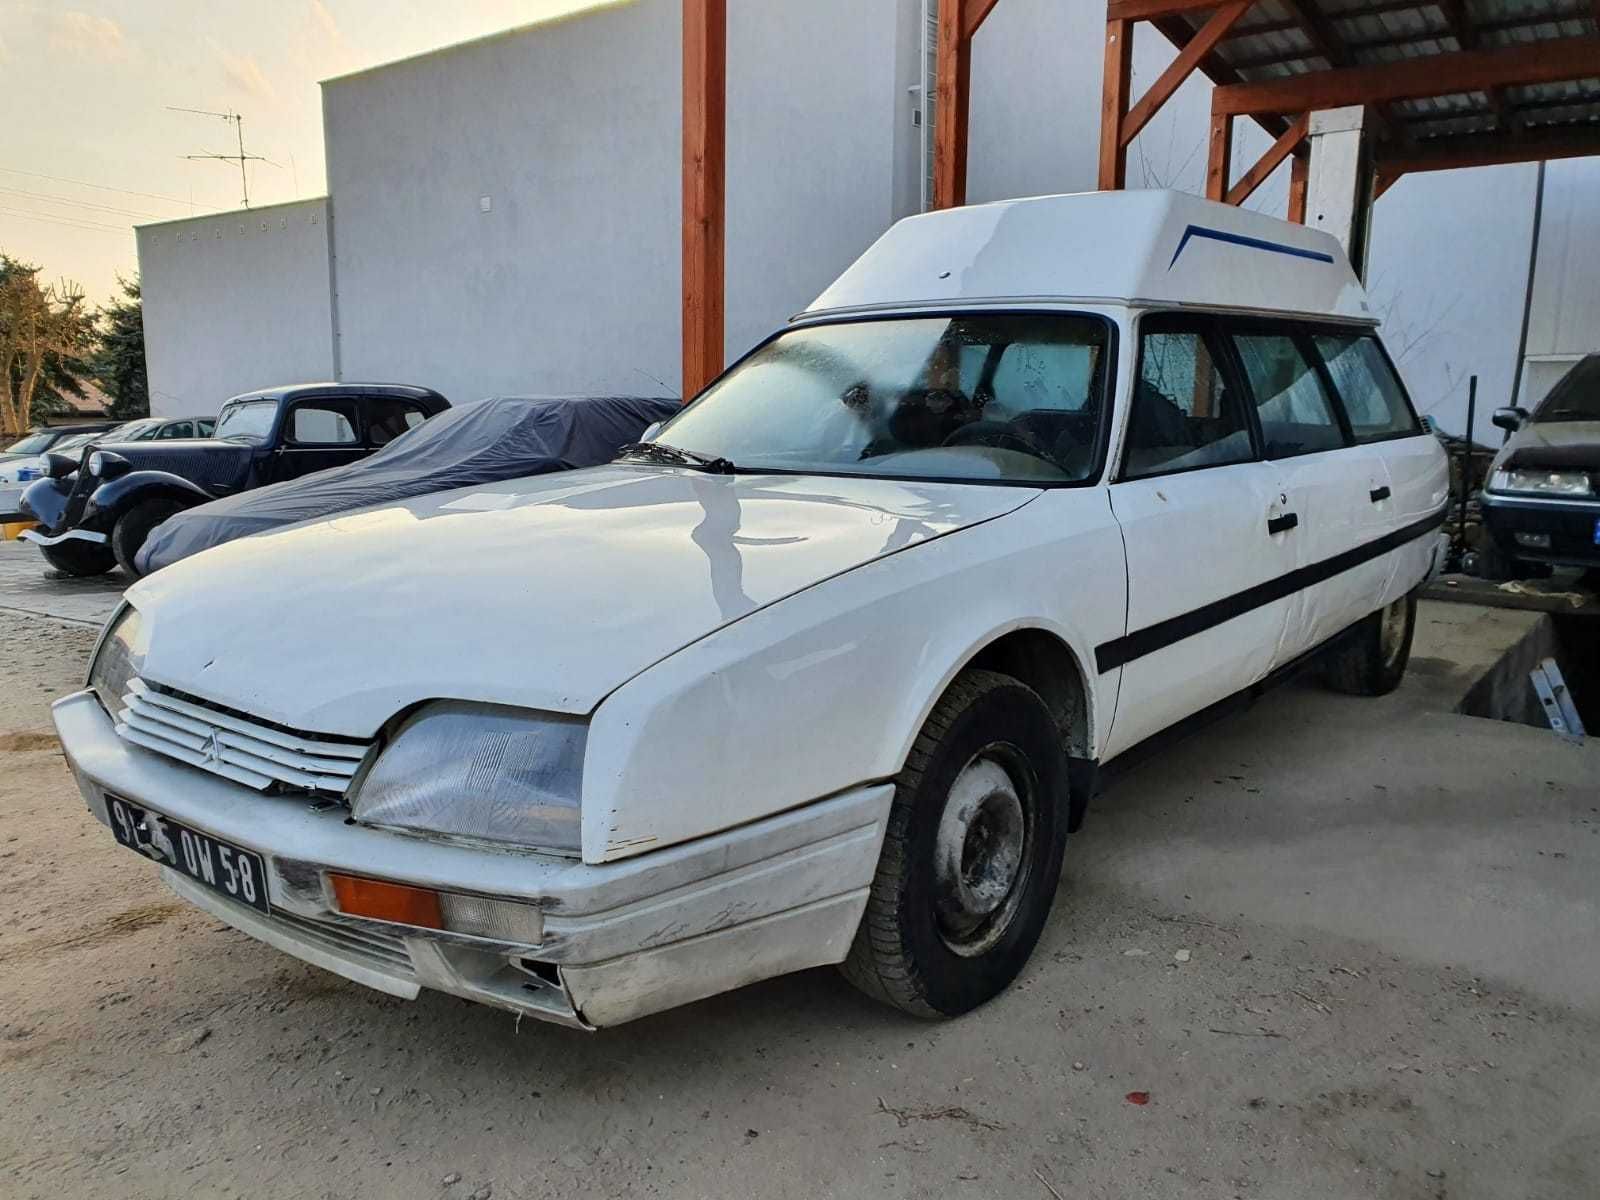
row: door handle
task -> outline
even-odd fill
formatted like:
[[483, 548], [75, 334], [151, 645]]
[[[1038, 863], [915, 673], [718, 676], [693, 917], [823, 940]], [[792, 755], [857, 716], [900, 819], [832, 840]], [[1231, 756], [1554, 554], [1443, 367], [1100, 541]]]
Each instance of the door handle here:
[[1391, 489], [1386, 485], [1373, 488], [1369, 493], [1369, 497], [1372, 503], [1377, 503], [1389, 499], [1391, 495]]
[[1267, 523], [1269, 534], [1276, 534], [1294, 529], [1298, 524], [1298, 514], [1290, 512], [1274, 517], [1269, 517]]

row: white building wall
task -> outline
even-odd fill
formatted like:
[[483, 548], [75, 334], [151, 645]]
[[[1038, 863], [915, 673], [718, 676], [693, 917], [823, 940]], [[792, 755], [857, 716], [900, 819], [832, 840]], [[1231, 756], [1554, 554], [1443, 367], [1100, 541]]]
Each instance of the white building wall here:
[[[510, 392], [675, 393], [680, 379], [681, 7], [677, 0], [641, 0], [426, 55], [323, 85], [328, 176], [336, 225], [333, 247], [341, 371], [348, 378], [377, 374], [436, 387], [457, 401]], [[809, 301], [892, 221], [896, 165], [896, 60], [900, 1], [861, 6], [854, 0], [813, 0], [803, 5], [733, 4], [729, 18], [726, 347], [735, 357]]]
[[215, 415], [229, 396], [263, 387], [328, 379], [334, 375], [329, 287], [327, 201], [318, 199], [139, 227], [136, 232], [143, 301], [146, 356], [152, 412], [158, 415]]
[[1520, 403], [1530, 408], [1539, 402], [1577, 359], [1600, 351], [1600, 157], [1552, 162], [1547, 166], [1539, 257], [1530, 312], [1527, 358]]

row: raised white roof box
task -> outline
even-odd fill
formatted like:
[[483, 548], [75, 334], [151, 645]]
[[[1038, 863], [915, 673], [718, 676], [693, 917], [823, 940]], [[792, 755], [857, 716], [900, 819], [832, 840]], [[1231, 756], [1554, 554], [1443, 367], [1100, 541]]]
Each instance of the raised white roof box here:
[[1314, 229], [1180, 192], [1151, 190], [1089, 193], [1021, 199], [938, 211], [903, 219], [890, 228], [802, 314], [933, 304], [987, 303], [1018, 300], [1128, 303], [1296, 313], [1375, 323], [1364, 290], [1335, 238]]

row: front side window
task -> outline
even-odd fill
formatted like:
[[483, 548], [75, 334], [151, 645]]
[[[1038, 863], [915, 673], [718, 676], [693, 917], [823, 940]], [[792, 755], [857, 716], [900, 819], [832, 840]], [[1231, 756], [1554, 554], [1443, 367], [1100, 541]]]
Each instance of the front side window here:
[[1314, 340], [1341, 400], [1350, 423], [1354, 440], [1359, 444], [1419, 432], [1419, 426], [1407, 402], [1403, 387], [1373, 335], [1337, 334], [1317, 334]]
[[1287, 333], [1237, 333], [1232, 336], [1254, 395], [1267, 458], [1274, 459], [1339, 448], [1345, 444], [1343, 433], [1319, 374], [1295, 338]]
[[731, 461], [738, 470], [1035, 483], [1083, 482], [1097, 471], [1105, 404], [1109, 325], [1098, 318], [1063, 314], [987, 314], [867, 320], [814, 326], [784, 333], [754, 352], [663, 427], [657, 440], [680, 449]]
[[1209, 466], [1250, 461], [1255, 457], [1241, 397], [1230, 386], [1214, 340], [1200, 328], [1148, 318], [1142, 326], [1139, 366], [1132, 393], [1123, 476], [1131, 479]]
[[277, 401], [270, 400], [244, 401], [226, 406], [219, 415], [215, 436], [220, 439], [234, 440], [263, 445], [269, 440], [276, 418], [278, 407]]
[[348, 445], [358, 442], [352, 411], [346, 404], [335, 402], [308, 402], [296, 406], [291, 412], [288, 437], [293, 442], [304, 445]]

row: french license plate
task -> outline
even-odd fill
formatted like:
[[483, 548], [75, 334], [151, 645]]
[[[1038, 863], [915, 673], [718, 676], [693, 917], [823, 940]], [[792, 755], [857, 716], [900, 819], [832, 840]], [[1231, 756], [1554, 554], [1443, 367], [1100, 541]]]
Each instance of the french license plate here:
[[108, 794], [106, 798], [115, 841], [190, 877], [227, 898], [246, 903], [265, 913], [272, 911], [267, 897], [267, 874], [262, 856], [189, 828], [172, 819], [139, 807], [124, 799]]
[[1600, 518], [1596, 519], [1594, 534], [1594, 544], [1600, 545]]

